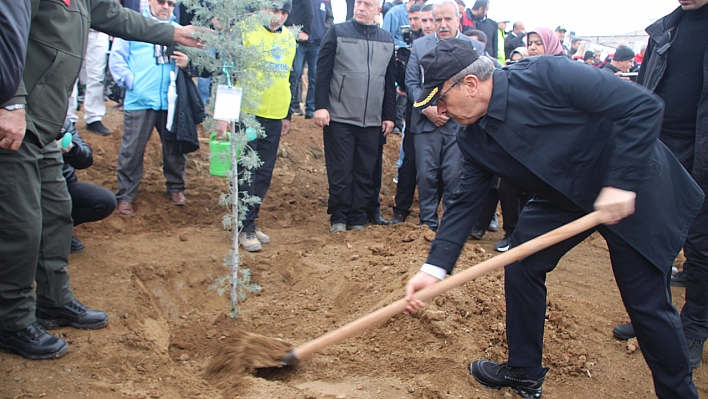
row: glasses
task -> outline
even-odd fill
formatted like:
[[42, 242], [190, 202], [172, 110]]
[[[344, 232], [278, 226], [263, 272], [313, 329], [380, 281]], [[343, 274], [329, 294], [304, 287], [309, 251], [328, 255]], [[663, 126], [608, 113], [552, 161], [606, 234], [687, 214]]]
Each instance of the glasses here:
[[175, 7], [176, 3], [173, 1], [161, 0], [157, 0], [157, 2], [160, 6], [164, 6], [167, 3], [168, 6], [171, 7]]
[[443, 99], [452, 88], [453, 88], [462, 81], [463, 78], [462, 78], [460, 79], [459, 79], [452, 85], [446, 90], [437, 98], [436, 103], [440, 103], [444, 105], [445, 105], [445, 100]]

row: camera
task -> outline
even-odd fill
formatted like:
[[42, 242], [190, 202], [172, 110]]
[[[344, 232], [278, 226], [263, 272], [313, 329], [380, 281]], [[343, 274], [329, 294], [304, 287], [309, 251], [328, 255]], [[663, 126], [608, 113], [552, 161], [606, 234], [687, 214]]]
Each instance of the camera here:
[[403, 25], [399, 27], [399, 31], [402, 35], [405, 43], [406, 43], [406, 46], [410, 47], [412, 42], [411, 33], [411, 29], [410, 25]]

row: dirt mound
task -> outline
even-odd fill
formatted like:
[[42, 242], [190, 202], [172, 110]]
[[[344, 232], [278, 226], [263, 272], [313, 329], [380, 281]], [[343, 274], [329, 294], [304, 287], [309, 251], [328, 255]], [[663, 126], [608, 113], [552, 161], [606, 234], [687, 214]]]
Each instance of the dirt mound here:
[[[296, 116], [291, 134], [282, 139], [271, 189], [262, 207], [259, 225], [273, 240], [259, 253], [242, 255], [243, 267], [251, 270], [253, 282], [264, 288], [243, 300], [239, 319], [230, 319], [228, 299], [212, 289], [216, 279], [229, 274], [223, 263], [232, 241], [220, 223], [226, 210], [218, 206], [219, 195], [227, 190], [227, 180], [209, 175], [207, 134], [202, 133], [202, 150], [189, 156], [187, 176], [187, 206], [175, 207], [166, 199], [159, 140], [155, 133], [145, 155], [145, 172], [135, 204], [136, 215], [130, 219], [115, 214], [104, 221], [76, 227], [75, 233], [86, 245], [85, 252], [71, 255], [69, 268], [75, 293], [85, 304], [109, 312], [110, 324], [100, 331], [56, 330], [71, 343], [67, 356], [52, 362], [32, 362], [0, 352], [0, 397], [6, 398], [298, 398], [509, 398], [511, 390], [486, 390], [469, 376], [466, 364], [480, 358], [503, 361], [507, 358], [503, 271], [494, 272], [437, 297], [428, 308], [411, 316], [398, 315], [389, 321], [321, 351], [293, 368], [230, 378], [204, 379], [213, 356], [229, 357], [222, 349], [245, 334], [256, 334], [298, 346], [401, 298], [405, 284], [425, 260], [434, 233], [417, 225], [417, 203], [407, 223], [333, 235], [328, 234], [327, 185], [321, 130], [308, 120]], [[544, 398], [654, 398], [650, 373], [638, 349], [611, 337], [612, 326], [628, 321], [611, 272], [607, 250], [602, 239], [594, 235], [564, 257], [556, 271], [549, 274], [544, 363], [552, 368], [544, 387]], [[94, 182], [115, 191], [115, 168], [122, 130], [122, 113], [111, 108], [104, 122], [114, 133], [104, 138], [78, 128], [94, 150], [95, 166], [77, 173], [80, 180]], [[385, 148], [381, 212], [390, 219], [395, 191], [394, 176], [401, 136], [393, 135]], [[462, 253], [458, 268], [467, 268], [495, 254], [492, 246], [503, 234], [488, 232], [482, 241], [470, 241]], [[693, 373], [701, 396], [708, 396], [708, 377], [705, 365]], [[675, 302], [682, 305], [684, 292], [674, 287]]]

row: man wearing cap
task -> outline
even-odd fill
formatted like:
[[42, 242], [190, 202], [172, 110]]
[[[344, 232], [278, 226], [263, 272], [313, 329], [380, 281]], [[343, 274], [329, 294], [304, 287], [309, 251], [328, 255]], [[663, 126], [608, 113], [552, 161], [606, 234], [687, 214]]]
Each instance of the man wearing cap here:
[[601, 69], [610, 73], [620, 76], [624, 73], [628, 73], [633, 65], [635, 55], [634, 51], [627, 46], [621, 45], [617, 47], [611, 62], [604, 65]]
[[569, 49], [567, 47], [564, 43], [565, 36], [566, 34], [566, 30], [564, 26], [558, 26], [555, 31], [556, 34], [563, 48], [564, 52], [567, 55], [569, 53]]
[[[446, 116], [438, 113], [434, 104], [429, 103], [427, 107], [416, 107], [412, 112], [410, 132], [413, 136], [420, 212], [420, 223], [435, 231], [439, 225], [438, 208], [441, 199], [440, 193], [442, 190], [443, 209], [447, 208], [459, 181], [459, 171], [462, 161], [460, 152], [456, 142], [456, 135], [460, 125]], [[421, 74], [420, 60], [425, 53], [434, 48], [437, 42], [449, 38], [458, 38], [475, 44], [479, 52], [484, 54], [484, 46], [479, 42], [459, 33], [457, 27], [459, 9], [453, 0], [444, 0], [432, 6], [436, 33], [419, 39], [414, 42], [409, 61], [406, 70], [406, 84], [410, 101], [415, 101], [422, 91], [425, 71]]]
[[357, 0], [354, 9], [354, 18], [344, 23], [333, 25], [323, 38], [318, 59], [315, 92], [315, 123], [323, 128], [325, 157], [329, 187], [328, 212], [330, 216], [330, 234], [350, 230], [363, 230], [367, 219], [366, 206], [374, 190], [374, 172], [377, 162], [377, 152], [385, 136], [393, 130], [395, 115], [395, 90], [396, 67], [393, 36], [375, 24], [375, 18], [381, 10], [381, 0]]
[[[506, 327], [509, 356], [506, 364], [483, 360], [470, 363], [469, 372], [483, 385], [495, 388], [510, 387], [528, 398], [541, 398], [544, 379], [549, 369], [542, 366], [544, 324], [546, 308], [546, 274], [554, 269], [562, 255], [597, 230], [607, 241], [615, 276], [624, 304], [635, 326], [640, 347], [653, 374], [656, 394], [662, 398], [698, 398], [692, 379], [685, 340], [667, 284], [672, 263], [703, 200], [703, 194], [670, 151], [657, 140], [661, 128], [662, 102], [642, 88], [562, 57], [531, 57], [496, 71], [486, 57], [479, 57], [468, 43], [454, 39], [442, 41], [420, 61], [427, 78], [417, 106], [422, 107], [436, 100], [438, 111], [468, 127], [458, 133], [458, 143], [464, 158], [459, 188], [445, 213], [425, 265], [406, 285], [407, 313], [426, 305], [413, 297], [413, 293], [442, 279], [451, 272], [481, 209], [492, 176], [497, 175], [537, 195], [523, 208], [511, 240], [514, 247], [598, 209], [604, 224], [505, 267]], [[524, 107], [509, 106], [524, 102]]]

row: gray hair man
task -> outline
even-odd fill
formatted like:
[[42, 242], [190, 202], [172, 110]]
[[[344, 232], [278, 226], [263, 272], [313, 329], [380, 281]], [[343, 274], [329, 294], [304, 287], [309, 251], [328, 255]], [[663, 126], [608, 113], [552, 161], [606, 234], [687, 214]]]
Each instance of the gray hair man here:
[[[705, 195], [670, 151], [657, 140], [662, 125], [663, 103], [636, 85], [591, 68], [587, 68], [564, 57], [531, 57], [496, 71], [487, 58], [478, 56], [468, 41], [445, 39], [423, 57], [420, 65], [428, 73], [416, 107], [423, 107], [436, 100], [437, 111], [467, 126], [458, 133], [458, 144], [464, 158], [459, 187], [446, 210], [424, 266], [406, 285], [407, 313], [426, 305], [413, 297], [414, 292], [431, 285], [451, 273], [484, 202], [491, 179], [496, 175], [537, 195], [523, 208], [511, 240], [512, 248], [596, 210], [600, 213], [603, 224], [505, 267], [506, 327], [509, 355], [507, 364], [481, 360], [471, 363], [468, 370], [479, 383], [493, 388], [510, 387], [528, 398], [540, 398], [548, 369], [542, 366], [544, 322], [546, 309], [546, 276], [566, 252], [597, 230], [606, 239], [619, 291], [636, 330], [640, 346], [653, 375], [656, 394], [660, 397], [698, 398], [689, 367], [686, 342], [667, 284], [672, 264]], [[524, 107], [508, 106], [524, 102]]]

